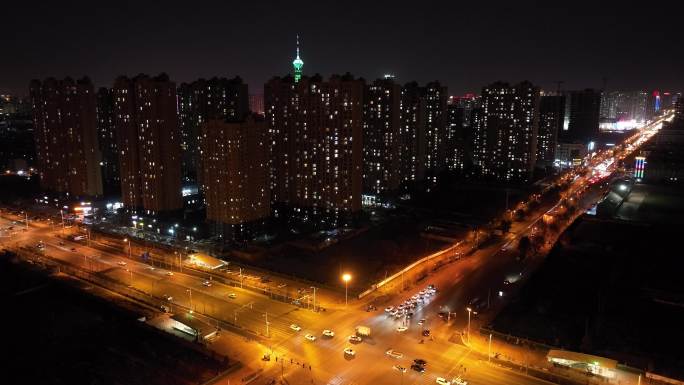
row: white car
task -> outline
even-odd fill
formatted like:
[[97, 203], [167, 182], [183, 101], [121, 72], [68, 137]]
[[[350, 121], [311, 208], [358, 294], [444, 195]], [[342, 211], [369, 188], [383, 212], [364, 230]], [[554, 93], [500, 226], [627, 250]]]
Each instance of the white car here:
[[409, 327], [404, 326], [400, 326], [396, 328], [396, 331], [399, 332], [403, 332], [409, 329], [407, 328]]
[[459, 377], [457, 377], [452, 380], [452, 385], [468, 385], [468, 382], [464, 380]]
[[385, 308], [385, 312], [390, 313], [394, 311], [394, 307], [392, 306], [387, 307]]
[[122, 261], [118, 261], [117, 264], [121, 266], [126, 266], [127, 264], [126, 262]]
[[299, 325], [295, 324], [291, 324], [290, 326], [290, 330], [291, 329], [298, 332], [299, 331], [301, 331], [301, 327]]
[[419, 319], [418, 325], [423, 325], [426, 321], [426, 319], [421, 319], [420, 321]]
[[234, 293], [229, 293], [228, 296], [229, 298], [234, 299], [238, 296]]
[[358, 336], [354, 335], [350, 335], [348, 338], [349, 342], [358, 343], [362, 342], [362, 338]]
[[403, 373], [404, 373], [408, 370], [404, 367], [399, 365], [394, 365], [393, 367], [394, 369], [399, 371]]
[[390, 349], [386, 351], [386, 355], [387, 355], [393, 358], [397, 358], [398, 359], [403, 357], [403, 354], [399, 352], [392, 350], [394, 349]]
[[441, 377], [437, 377], [436, 379], [436, 383], [440, 385], [449, 385], [451, 384], [450, 381], [447, 380]]
[[323, 336], [330, 338], [334, 337], [335, 333], [331, 330], [325, 329], [322, 333]]
[[348, 347], [344, 349], [344, 354], [347, 355], [351, 356], [355, 356], [355, 351], [350, 347]]
[[169, 271], [168, 271], [164, 274], [168, 276], [173, 276], [174, 274], [173, 272]]
[[205, 287], [211, 287], [212, 285], [213, 284], [209, 281], [204, 281], [203, 284]]
[[310, 334], [306, 334], [305, 336], [305, 340], [306, 339], [313, 342], [314, 340], [315, 342], [316, 338], [314, 335]]

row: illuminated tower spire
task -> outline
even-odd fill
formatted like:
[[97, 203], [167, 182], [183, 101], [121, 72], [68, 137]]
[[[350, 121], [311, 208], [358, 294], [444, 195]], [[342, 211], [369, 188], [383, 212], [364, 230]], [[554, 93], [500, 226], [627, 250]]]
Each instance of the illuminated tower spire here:
[[304, 64], [299, 55], [299, 37], [297, 34], [297, 46], [296, 50], [297, 52], [296, 59], [292, 62], [294, 69], [294, 78], [295, 82], [297, 82], [301, 79], [302, 75], [302, 68]]

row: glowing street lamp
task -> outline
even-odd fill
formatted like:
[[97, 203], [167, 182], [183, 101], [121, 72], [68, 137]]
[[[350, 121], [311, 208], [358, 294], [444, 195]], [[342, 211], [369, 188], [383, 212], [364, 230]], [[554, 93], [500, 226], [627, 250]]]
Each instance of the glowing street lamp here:
[[128, 254], [130, 260], [131, 258], [131, 246], [130, 239], [126, 238], [124, 238], [123, 241], [128, 243]]
[[347, 306], [348, 302], [348, 283], [351, 279], [352, 278], [350, 274], [348, 273], [346, 273], [342, 275], [342, 279], [345, 283], [345, 307]]
[[466, 309], [468, 312], [468, 327], [467, 331], [468, 339], [468, 343], [470, 343], [470, 331], [471, 315], [472, 309], [469, 307], [466, 308]]

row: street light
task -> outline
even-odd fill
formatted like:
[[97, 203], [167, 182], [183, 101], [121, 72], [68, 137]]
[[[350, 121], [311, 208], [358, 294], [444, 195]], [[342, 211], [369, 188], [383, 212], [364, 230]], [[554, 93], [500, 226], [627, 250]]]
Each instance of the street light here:
[[470, 331], [471, 315], [472, 309], [469, 307], [466, 308], [466, 309], [468, 312], [468, 330], [467, 328], [468, 334], [467, 332], [468, 338], [468, 343], [470, 343]]
[[190, 305], [190, 313], [193, 313], [192, 295], [192, 293], [191, 289], [187, 289], [185, 290], [189, 293]]
[[130, 239], [126, 238], [123, 239], [124, 242], [128, 242], [128, 254], [130, 260], [131, 258], [131, 246]]
[[351, 279], [352, 278], [350, 274], [348, 273], [346, 273], [342, 275], [342, 279], [345, 283], [345, 308], [348, 304], [348, 283]]

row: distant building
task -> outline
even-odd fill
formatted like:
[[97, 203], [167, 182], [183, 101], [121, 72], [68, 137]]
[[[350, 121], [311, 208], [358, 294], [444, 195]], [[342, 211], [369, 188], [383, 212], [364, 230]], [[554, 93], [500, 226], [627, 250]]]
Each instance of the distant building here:
[[502, 82], [497, 82], [483, 88], [481, 98], [482, 110], [477, 112], [476, 120], [477, 124], [474, 128], [473, 142], [474, 152], [474, 165], [482, 177], [508, 182], [524, 183], [530, 180], [536, 159], [538, 126], [539, 122], [539, 106], [540, 90], [528, 82], [523, 82], [513, 86]]
[[201, 182], [201, 171], [199, 141], [200, 129], [201, 124], [211, 119], [222, 119], [240, 121], [246, 117], [249, 111], [249, 102], [248, 87], [239, 76], [231, 79], [214, 77], [208, 80], [200, 79], [191, 83], [182, 83], [178, 88], [178, 110], [181, 138], [182, 162], [182, 175], [184, 183], [196, 183]]
[[540, 98], [539, 117], [539, 127], [537, 145], [537, 164], [543, 168], [552, 166], [556, 158], [555, 155], [558, 142], [558, 134], [562, 131], [563, 127], [566, 100], [565, 96], [559, 95], [557, 96], [543, 96]]
[[582, 143], [561, 142], [557, 146], [555, 163], [558, 168], [563, 169], [576, 166], [581, 164], [581, 162], [587, 154], [588, 150], [586, 145]]
[[430, 82], [425, 87], [426, 111], [426, 131], [425, 136], [426, 150], [425, 167], [430, 177], [434, 183], [438, 174], [446, 168], [447, 162], [448, 133], [447, 126], [447, 103], [448, 95], [446, 86], [441, 86], [439, 82]]
[[646, 120], [646, 113], [648, 98], [648, 93], [641, 91], [612, 91], [608, 92], [602, 92], [601, 99], [601, 108], [600, 117], [605, 121], [612, 120], [617, 123], [622, 122], [628, 122], [633, 121], [634, 125], [642, 123]]
[[400, 151], [400, 114], [401, 86], [390, 79], [379, 79], [365, 87], [363, 117], [363, 181], [364, 193], [377, 194], [395, 190], [399, 187], [400, 179], [399, 167]]
[[601, 103], [601, 92], [591, 89], [586, 89], [581, 91], [574, 91], [570, 92], [569, 122], [567, 130], [564, 130], [561, 136], [562, 140], [567, 142], [578, 141], [586, 144], [597, 140], [599, 132], [600, 111]]
[[235, 238], [240, 239], [251, 238], [270, 213], [269, 165], [267, 147], [269, 138], [265, 123], [262, 118], [247, 116], [244, 120], [231, 122], [217, 119], [211, 119], [202, 124], [200, 145], [202, 157], [203, 185], [207, 211], [207, 220], [214, 223], [219, 234], [229, 239]]
[[35, 163], [35, 154], [36, 148], [34, 134], [34, 125], [33, 118], [30, 106], [30, 98], [23, 99], [8, 95], [0, 95], [0, 170], [21, 173], [28, 173]]
[[293, 60], [292, 65], [293, 65], [294, 81], [296, 84], [302, 78], [304, 61], [300, 58], [299, 40], [299, 36], [297, 35], [296, 58]]
[[425, 137], [427, 128], [427, 102], [424, 89], [415, 82], [411, 82], [404, 85], [401, 90], [400, 111], [400, 152], [399, 163], [400, 183], [407, 183], [419, 181], [425, 179], [425, 173], [426, 141]]
[[181, 136], [179, 130], [176, 103], [176, 85], [164, 74], [154, 77], [141, 74], [131, 79], [123, 76], [116, 79], [113, 87], [114, 101], [114, 121], [117, 133], [117, 144], [119, 151], [122, 200], [125, 206], [131, 210], [142, 209], [144, 214], [151, 215], [172, 212], [183, 208], [181, 193]]
[[88, 196], [99, 196], [103, 194], [96, 117], [96, 99], [92, 82], [87, 77], [76, 81], [70, 78], [59, 80], [49, 78], [43, 81], [33, 80], [30, 85], [30, 94], [33, 111], [34, 129], [38, 171], [42, 188], [75, 197]]
[[264, 116], [265, 112], [264, 103], [264, 95], [262, 94], [252, 94], [254, 95], [249, 95], [249, 107], [250, 111], [259, 115]]
[[478, 107], [479, 102], [479, 98], [472, 94], [468, 94], [460, 97], [450, 97], [447, 108], [448, 109], [447, 118], [448, 135], [447, 140], [447, 167], [451, 170], [459, 172], [463, 172], [470, 169], [472, 165], [472, 132], [471, 127], [473, 110]]
[[101, 162], [100, 162], [103, 184], [103, 188], [104, 194], [111, 195], [117, 195], [121, 192], [119, 168], [119, 153], [117, 143], [116, 131], [114, 123], [114, 98], [111, 89], [102, 87], [97, 91], [97, 126], [99, 147], [101, 154]]
[[282, 213], [278, 210], [285, 207], [301, 218], [308, 219], [313, 217], [332, 218], [327, 224], [337, 225], [337, 220], [361, 209], [362, 171], [362, 141], [363, 97], [364, 81], [347, 74], [342, 76], [333, 76], [326, 82], [320, 76], [303, 77], [297, 81], [293, 77], [275, 78], [266, 83], [264, 92], [267, 122], [270, 135], [272, 200], [276, 217]]

